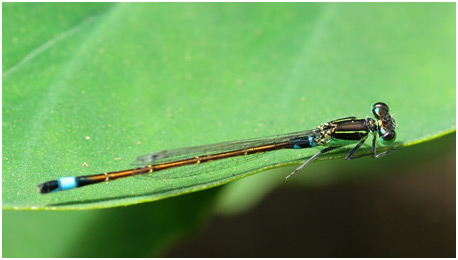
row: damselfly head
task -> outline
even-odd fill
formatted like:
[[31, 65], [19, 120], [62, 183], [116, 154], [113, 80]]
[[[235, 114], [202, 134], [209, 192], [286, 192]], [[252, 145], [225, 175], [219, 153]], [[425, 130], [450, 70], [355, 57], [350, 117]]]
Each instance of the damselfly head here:
[[389, 113], [388, 105], [382, 102], [378, 102], [372, 106], [372, 112], [376, 118], [378, 122], [379, 132], [379, 139], [383, 145], [388, 145], [394, 142], [396, 138], [396, 134], [395, 130], [396, 126], [396, 123]]
[[382, 102], [378, 102], [372, 106], [372, 112], [377, 119], [381, 119], [386, 115], [388, 114], [389, 110], [388, 105]]
[[381, 121], [381, 125], [379, 128], [379, 139], [383, 145], [388, 145], [394, 142], [396, 138], [396, 134], [395, 130], [396, 124], [394, 118], [393, 118], [388, 114], [386, 115], [385, 115], [383, 119], [379, 120], [380, 123]]

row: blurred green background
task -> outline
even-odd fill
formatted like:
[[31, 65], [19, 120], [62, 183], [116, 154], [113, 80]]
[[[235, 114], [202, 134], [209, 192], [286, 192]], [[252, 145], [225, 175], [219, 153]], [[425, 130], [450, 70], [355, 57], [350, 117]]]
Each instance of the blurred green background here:
[[[81, 257], [204, 256], [389, 257], [453, 257], [455, 250], [455, 145], [456, 112], [455, 3], [135, 3], [7, 3], [3, 5], [2, 130], [3, 257]], [[363, 117], [369, 115], [371, 104], [379, 101], [387, 102], [398, 124], [397, 148], [407, 147], [377, 160], [366, 158], [352, 161], [336, 160], [313, 164], [285, 184], [284, 178], [295, 166], [276, 168], [212, 189], [231, 180], [224, 175], [204, 176], [207, 183], [182, 181], [164, 183], [132, 178], [56, 194], [40, 195], [35, 188], [38, 183], [60, 177], [125, 169], [136, 156], [159, 150], [304, 130], [333, 119], [352, 115]], [[317, 150], [282, 152], [269, 157], [270, 167], [301, 163]], [[240, 179], [263, 169], [258, 161], [238, 167]], [[322, 159], [340, 158], [344, 151]], [[437, 141], [426, 142], [445, 135]]]

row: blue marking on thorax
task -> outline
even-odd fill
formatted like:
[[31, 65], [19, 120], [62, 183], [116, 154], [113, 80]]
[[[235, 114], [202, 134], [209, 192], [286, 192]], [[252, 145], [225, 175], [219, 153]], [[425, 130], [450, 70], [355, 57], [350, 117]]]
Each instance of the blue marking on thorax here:
[[310, 135], [308, 136], [309, 142], [311, 147], [316, 147], [317, 146], [316, 142], [314, 142], [312, 135]]
[[63, 190], [67, 190], [72, 189], [77, 187], [77, 182], [75, 177], [62, 177], [57, 180], [59, 185], [59, 189], [63, 191]]
[[300, 149], [314, 147], [316, 146], [316, 144], [313, 140], [313, 136], [310, 135], [304, 138], [294, 139], [293, 149]]

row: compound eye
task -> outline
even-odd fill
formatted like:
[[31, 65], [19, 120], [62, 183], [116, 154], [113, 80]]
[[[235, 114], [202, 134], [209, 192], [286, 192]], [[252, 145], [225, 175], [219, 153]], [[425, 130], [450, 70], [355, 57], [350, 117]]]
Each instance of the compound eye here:
[[384, 133], [380, 135], [379, 139], [382, 144], [384, 145], [388, 145], [394, 142], [396, 138], [396, 134], [394, 130], [389, 131], [385, 132]]
[[372, 112], [377, 119], [379, 119], [388, 113], [388, 107], [385, 103], [381, 102], [378, 102], [372, 106]]

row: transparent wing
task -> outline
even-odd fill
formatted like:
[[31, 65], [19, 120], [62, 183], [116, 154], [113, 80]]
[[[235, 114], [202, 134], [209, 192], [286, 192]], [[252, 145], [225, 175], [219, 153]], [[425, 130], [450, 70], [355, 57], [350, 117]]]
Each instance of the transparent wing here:
[[[152, 174], [140, 175], [136, 175], [137, 178], [148, 179], [157, 179], [164, 180], [179, 179], [184, 178], [193, 177], [204, 174], [210, 174], [218, 172], [221, 172], [221, 170], [228, 171], [234, 167], [243, 165], [249, 162], [259, 159], [265, 155], [265, 153], [256, 153], [251, 155], [235, 157], [227, 159], [219, 160], [207, 163], [189, 165], [151, 173]], [[231, 175], [235, 176], [235, 173]]]
[[[303, 131], [295, 132], [279, 135], [250, 139], [246, 139], [199, 146], [181, 148], [161, 151], [136, 157], [138, 158], [130, 164], [138, 168], [150, 165], [154, 165], [178, 161], [186, 159], [221, 153], [240, 150], [264, 145], [280, 143], [291, 140], [291, 139], [305, 137], [313, 133], [316, 130], [307, 130]], [[254, 156], [252, 155], [248, 157]]]

